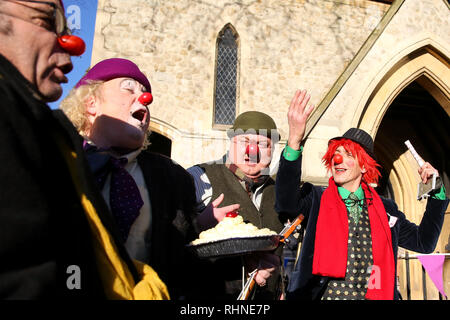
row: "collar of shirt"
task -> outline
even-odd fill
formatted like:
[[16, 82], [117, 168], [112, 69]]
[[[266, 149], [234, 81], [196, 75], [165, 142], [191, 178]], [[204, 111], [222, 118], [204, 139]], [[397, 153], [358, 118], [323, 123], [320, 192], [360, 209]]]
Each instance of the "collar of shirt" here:
[[[113, 157], [118, 159], [119, 158], [127, 158], [128, 163], [130, 163], [134, 161], [140, 153], [142, 150], [142, 148], [140, 148], [136, 150], [126, 154], [120, 154], [111, 149], [99, 149], [106, 152]], [[87, 144], [97, 147], [92, 141], [85, 137], [84, 136], [83, 146], [85, 146]]]
[[228, 161], [224, 164], [237, 178], [244, 190], [246, 190], [250, 198], [257, 209], [260, 210], [260, 206], [262, 197], [262, 192], [263, 186], [269, 181], [270, 175], [263, 175], [259, 176], [255, 181], [249, 178], [234, 164]]
[[142, 150], [142, 148], [141, 148], [127, 154], [123, 154], [123, 155], [113, 152], [115, 151], [110, 151], [111, 156], [115, 158], [127, 158], [129, 164], [136, 160], [137, 156], [139, 155]]
[[[342, 199], [347, 199], [351, 192], [346, 189], [343, 187], [338, 187], [338, 192]], [[361, 200], [364, 199], [364, 192], [360, 184], [359, 188], [353, 193]], [[359, 207], [361, 207], [361, 203], [359, 203]]]

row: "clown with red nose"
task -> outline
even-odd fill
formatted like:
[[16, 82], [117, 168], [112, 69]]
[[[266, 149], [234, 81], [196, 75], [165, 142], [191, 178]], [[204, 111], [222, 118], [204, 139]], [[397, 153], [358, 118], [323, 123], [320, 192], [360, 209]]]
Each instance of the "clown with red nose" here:
[[[211, 227], [226, 217], [231, 219], [238, 215], [259, 228], [268, 228], [277, 232], [282, 231], [283, 225], [274, 209], [275, 196], [274, 181], [270, 175], [270, 168], [274, 148], [280, 137], [275, 121], [267, 114], [257, 111], [247, 111], [238, 116], [227, 133], [230, 139], [228, 151], [222, 160], [211, 164], [207, 163], [195, 165], [187, 170], [195, 180], [198, 210], [205, 218], [205, 213], [210, 212], [212, 220], [200, 219], [203, 228]], [[236, 299], [242, 287], [241, 278], [242, 267], [244, 272], [251, 272], [257, 269], [255, 280], [259, 286], [256, 291], [255, 296], [262, 299], [279, 299], [280, 277], [279, 269], [281, 251], [245, 257], [244, 265], [234, 260], [225, 259], [220, 263], [230, 270], [229, 274], [219, 273], [226, 292], [214, 292], [218, 299]]]
[[[92, 143], [101, 148], [115, 150], [120, 153], [136, 150], [148, 144], [147, 138], [150, 121], [150, 106], [153, 101], [150, 82], [138, 66], [129, 60], [119, 58], [105, 59], [92, 67], [83, 78], [79, 80], [74, 89], [79, 91], [99, 83], [96, 93], [85, 98], [85, 121], [82, 125], [84, 136]], [[61, 107], [64, 111], [64, 107], [69, 104], [63, 102]]]
[[[400, 247], [423, 253], [431, 253], [434, 249], [442, 227], [444, 214], [449, 202], [445, 195], [444, 187], [436, 188], [429, 199], [420, 226], [407, 220], [407, 215], [399, 210], [400, 206], [391, 199], [380, 196], [374, 188], [380, 177], [380, 165], [377, 161], [375, 153], [375, 144], [371, 135], [360, 128], [351, 128], [345, 131], [343, 135], [329, 139], [322, 161], [329, 174], [328, 185], [314, 185], [302, 176], [302, 170], [303, 147], [309, 145], [305, 141], [306, 123], [314, 108], [309, 102], [310, 97], [305, 90], [297, 90], [288, 109], [289, 138], [281, 157], [276, 182], [276, 208], [279, 213], [294, 218], [301, 212], [307, 221], [300, 255], [291, 278], [287, 294], [287, 300], [391, 300], [400, 298], [397, 288], [397, 253]], [[427, 162], [418, 172], [425, 182], [438, 172]]]
[[111, 58], [99, 62], [92, 66], [63, 101], [60, 107], [73, 123], [84, 140], [84, 151], [96, 183], [110, 211], [111, 223], [129, 255], [133, 259], [149, 264], [162, 278], [172, 299], [196, 298], [196, 291], [207, 292], [201, 285], [193, 289], [184, 279], [188, 277], [193, 279], [202, 277], [206, 272], [192, 260], [182, 262], [189, 274], [179, 269], [179, 265], [173, 262], [188, 255], [185, 245], [190, 240], [186, 238], [195, 228], [192, 219], [187, 219], [193, 210], [195, 194], [190, 176], [182, 167], [163, 155], [151, 152], [147, 149], [150, 121], [150, 111], [153, 106], [154, 98], [149, 79], [137, 64], [127, 59]]
[[231, 144], [228, 155], [229, 162], [239, 168], [248, 179], [254, 182], [256, 182], [269, 174], [269, 168], [272, 158], [272, 148], [274, 141], [279, 141], [279, 135], [275, 124], [271, 118], [261, 112], [253, 111], [248, 111], [240, 115], [236, 120], [232, 128], [228, 130], [228, 134]]

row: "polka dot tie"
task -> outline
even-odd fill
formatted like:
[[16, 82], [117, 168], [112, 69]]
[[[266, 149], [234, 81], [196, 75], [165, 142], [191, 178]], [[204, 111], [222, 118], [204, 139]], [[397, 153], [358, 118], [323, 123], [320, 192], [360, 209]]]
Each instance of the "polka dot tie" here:
[[135, 220], [139, 215], [140, 208], [144, 205], [138, 188], [133, 178], [124, 167], [127, 163], [127, 158], [122, 158], [118, 159], [112, 158], [110, 160], [112, 167], [111, 176], [110, 199], [110, 205], [112, 213], [115, 218], [124, 242], [127, 238], [131, 227]]

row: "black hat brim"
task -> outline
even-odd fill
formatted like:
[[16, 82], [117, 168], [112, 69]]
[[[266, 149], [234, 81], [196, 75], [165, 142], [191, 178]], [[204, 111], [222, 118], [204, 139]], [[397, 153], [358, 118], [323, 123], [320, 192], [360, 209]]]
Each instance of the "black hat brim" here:
[[377, 159], [375, 155], [371, 150], [366, 147], [359, 141], [355, 139], [353, 139], [349, 137], [339, 136], [340, 137], [336, 137], [329, 140], [328, 144], [332, 143], [331, 142], [331, 141], [336, 140], [347, 139], [359, 144], [364, 150], [368, 155], [376, 161], [377, 161]]

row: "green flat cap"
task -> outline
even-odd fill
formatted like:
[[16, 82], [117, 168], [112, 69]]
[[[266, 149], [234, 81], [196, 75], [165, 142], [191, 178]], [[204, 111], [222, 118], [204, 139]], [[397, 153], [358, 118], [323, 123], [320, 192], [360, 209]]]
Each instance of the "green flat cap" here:
[[249, 111], [241, 114], [236, 118], [232, 127], [227, 130], [228, 137], [231, 138], [236, 135], [241, 134], [245, 134], [254, 133], [263, 135], [268, 137], [273, 140], [277, 138], [279, 142], [281, 137], [277, 129], [276, 123], [271, 117], [264, 113], [256, 111]]

